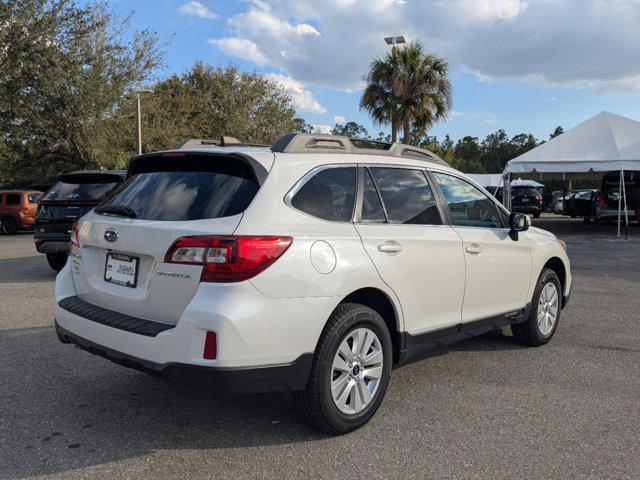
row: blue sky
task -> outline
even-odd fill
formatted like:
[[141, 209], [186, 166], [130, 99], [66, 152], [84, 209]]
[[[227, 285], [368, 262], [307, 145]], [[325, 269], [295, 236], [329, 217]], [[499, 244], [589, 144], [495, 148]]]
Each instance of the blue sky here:
[[510, 135], [526, 132], [545, 139], [558, 124], [567, 129], [605, 109], [640, 121], [640, 2], [636, 0], [242, 0], [113, 0], [108, 3], [122, 16], [134, 11], [130, 31], [152, 29], [166, 45], [166, 65], [160, 77], [186, 70], [198, 59], [214, 65], [232, 62], [244, 69], [265, 72], [283, 84], [293, 98], [300, 115], [313, 125], [331, 125], [343, 119], [361, 122], [373, 134], [389, 128], [374, 126], [367, 115], [358, 109], [362, 75], [371, 58], [385, 53], [384, 37], [396, 33], [420, 40], [430, 49], [450, 61], [454, 104], [448, 120], [433, 127], [429, 134], [459, 138], [467, 134], [482, 138], [501, 127]]

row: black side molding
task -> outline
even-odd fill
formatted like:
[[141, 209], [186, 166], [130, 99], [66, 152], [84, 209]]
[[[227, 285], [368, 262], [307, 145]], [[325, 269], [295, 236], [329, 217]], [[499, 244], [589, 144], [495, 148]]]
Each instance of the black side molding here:
[[401, 340], [403, 347], [400, 353], [399, 365], [403, 364], [409, 359], [435, 349], [477, 336], [487, 332], [501, 328], [507, 325], [516, 324], [526, 321], [529, 317], [531, 310], [531, 303], [519, 310], [449, 327], [416, 335], [403, 332]]
[[111, 327], [146, 336], [154, 337], [163, 331], [165, 331], [175, 327], [171, 325], [135, 317], [110, 310], [90, 303], [83, 300], [76, 296], [71, 296], [63, 299], [57, 303], [60, 307], [69, 312], [94, 322]]

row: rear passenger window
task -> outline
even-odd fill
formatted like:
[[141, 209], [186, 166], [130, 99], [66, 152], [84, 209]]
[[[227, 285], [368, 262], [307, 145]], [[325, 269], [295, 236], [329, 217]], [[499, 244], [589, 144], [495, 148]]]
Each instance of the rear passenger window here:
[[386, 217], [382, 205], [369, 171], [365, 168], [364, 173], [364, 180], [363, 199], [361, 219], [362, 222], [371, 222], [386, 223]]
[[303, 185], [293, 197], [291, 201], [292, 206], [310, 215], [326, 220], [346, 222], [352, 221], [356, 192], [356, 167], [335, 167], [321, 170]]
[[463, 180], [453, 176], [435, 172], [432, 173], [445, 198], [452, 216], [453, 225], [458, 226], [466, 226], [492, 228], [503, 228], [502, 220], [499, 214], [497, 205], [487, 195], [471, 184]]
[[434, 195], [422, 170], [395, 168], [370, 168], [373, 178], [376, 183], [386, 210], [389, 223], [412, 224], [422, 224], [439, 225], [443, 223], [436, 204]]
[[5, 197], [6, 205], [19, 205], [21, 202], [20, 195], [18, 194], [6, 194], [6, 199]]

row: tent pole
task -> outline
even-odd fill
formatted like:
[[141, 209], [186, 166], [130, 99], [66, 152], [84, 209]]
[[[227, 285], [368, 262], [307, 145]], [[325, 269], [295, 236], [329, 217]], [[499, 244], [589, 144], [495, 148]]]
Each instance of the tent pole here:
[[511, 212], [512, 205], [511, 204], [511, 192], [512, 174], [507, 172], [507, 176], [503, 190], [503, 205]]
[[626, 194], [626, 184], [624, 176], [624, 170], [621, 171], [622, 185], [622, 192], [624, 205], [625, 221], [625, 226], [626, 228], [625, 239], [628, 235], [628, 229], [629, 225], [628, 214], [628, 210]]
[[622, 193], [623, 181], [624, 175], [623, 177], [623, 172], [621, 169], [620, 173], [619, 188], [618, 210], [617, 232], [617, 237], [621, 237], [621, 219], [622, 199]]

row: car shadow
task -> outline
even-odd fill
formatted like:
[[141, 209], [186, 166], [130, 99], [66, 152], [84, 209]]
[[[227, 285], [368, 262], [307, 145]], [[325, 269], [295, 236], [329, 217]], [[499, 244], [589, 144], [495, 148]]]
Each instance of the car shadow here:
[[50, 268], [44, 255], [32, 255], [23, 257], [7, 258], [0, 259], [0, 283], [27, 283], [50, 282], [54, 281], [57, 273]]
[[[5, 479], [52, 474], [148, 455], [157, 451], [175, 449], [226, 449], [297, 443], [327, 439], [326, 435], [311, 428], [294, 408], [289, 393], [234, 396], [171, 389], [159, 379], [117, 365], [68, 345], [59, 344], [51, 326], [0, 332], [0, 426], [3, 461], [0, 465], [0, 478]], [[491, 350], [523, 348], [510, 337], [492, 332], [439, 350], [415, 359], [411, 363], [456, 350]]]

